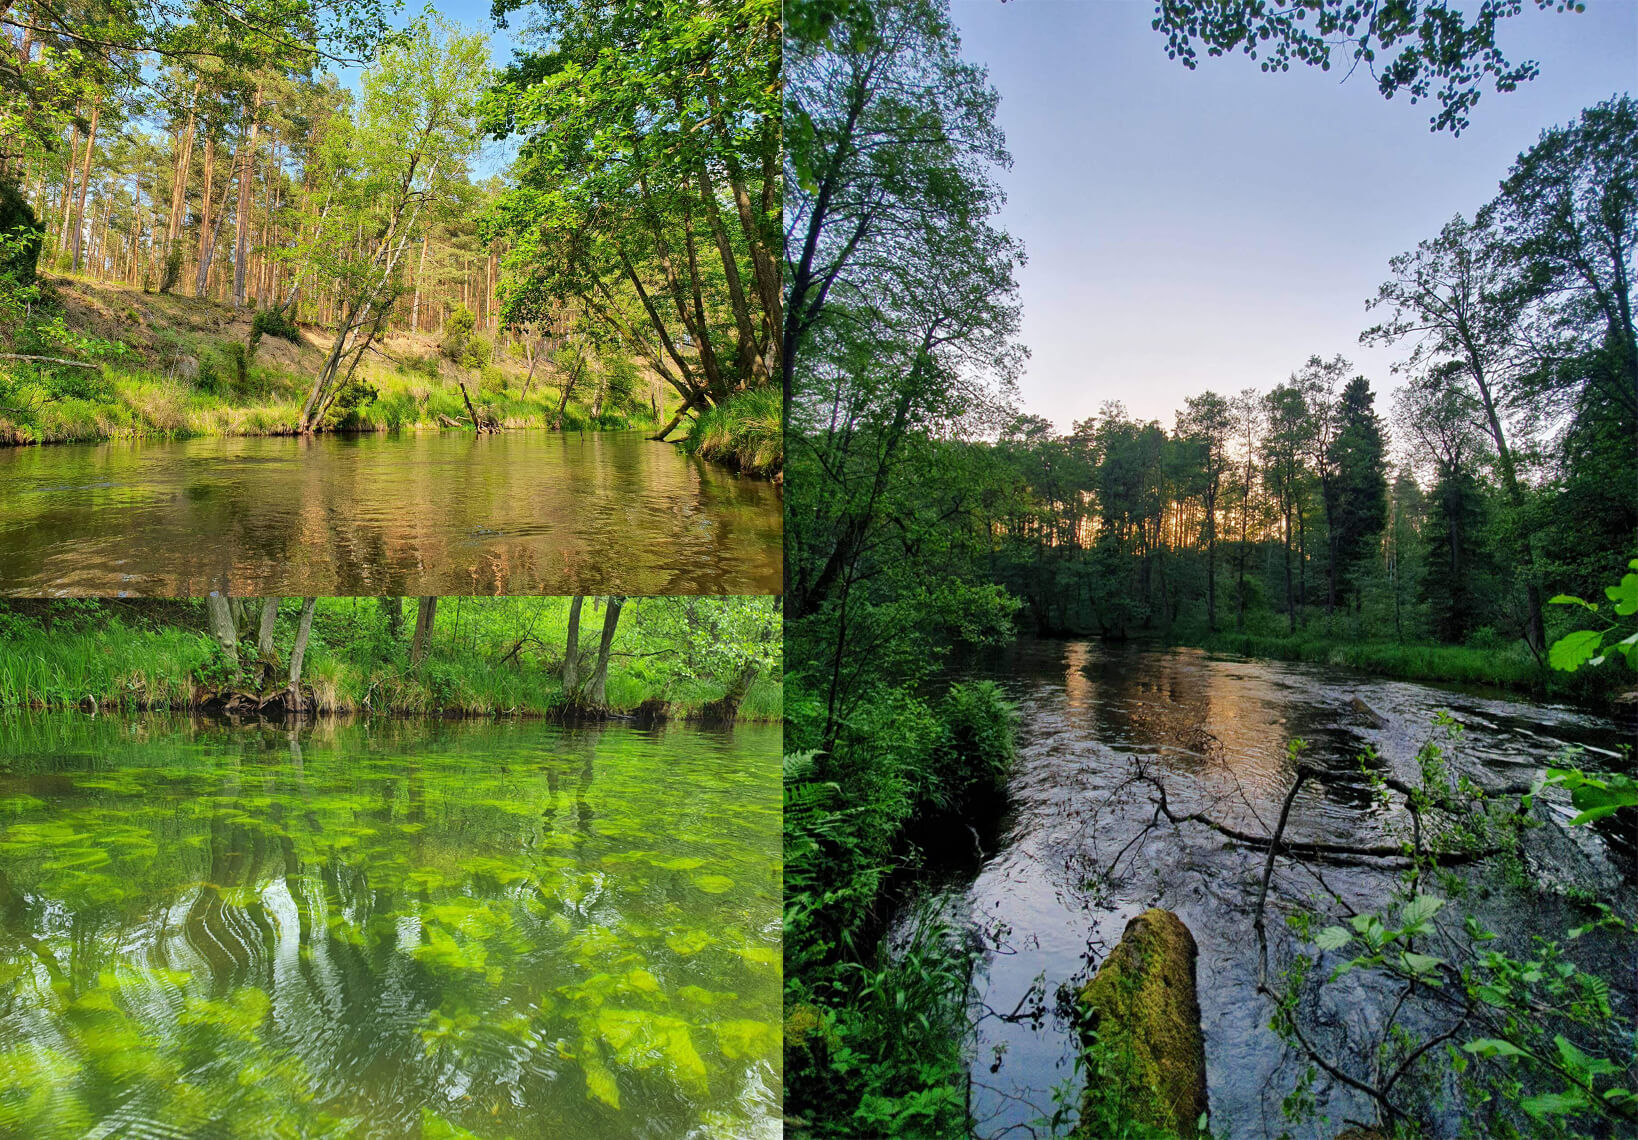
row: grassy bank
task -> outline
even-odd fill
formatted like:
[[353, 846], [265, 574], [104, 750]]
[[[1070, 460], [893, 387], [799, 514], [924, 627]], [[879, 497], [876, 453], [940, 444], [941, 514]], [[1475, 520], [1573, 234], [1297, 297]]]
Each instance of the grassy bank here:
[[1403, 680], [1485, 685], [1527, 691], [1568, 691], [1572, 686], [1563, 674], [1551, 674], [1540, 665], [1521, 642], [1486, 648], [1450, 645], [1405, 644], [1392, 642], [1345, 642], [1310, 636], [1282, 637], [1250, 634], [1222, 633], [1181, 639], [1177, 643], [1195, 646], [1211, 652], [1345, 667]]
[[[145, 293], [126, 286], [61, 277], [46, 282], [52, 305], [100, 363], [98, 370], [15, 363], [0, 373], [0, 446], [138, 437], [172, 438], [203, 435], [273, 435], [293, 433], [312, 379], [320, 371], [333, 333], [319, 326], [296, 325], [292, 339], [264, 334], [250, 352], [253, 313], [207, 300]], [[481, 417], [505, 428], [556, 427], [566, 430], [654, 428], [666, 413], [658, 385], [641, 386], [617, 401], [583, 375], [560, 414], [560, 378], [549, 360], [538, 361], [531, 376], [528, 360], [516, 346], [484, 353], [485, 363], [475, 366], [446, 359], [434, 334], [389, 334], [360, 364], [356, 375], [369, 395], [344, 414], [333, 416], [327, 431], [472, 430], [462, 383]]]
[[693, 422], [684, 445], [690, 452], [724, 464], [749, 475], [782, 478], [784, 460], [781, 391], [775, 386], [737, 393], [721, 406], [711, 408]]
[[[560, 680], [568, 602], [563, 598], [445, 599], [440, 605], [426, 657], [414, 665], [409, 660], [414, 601], [406, 601], [402, 623], [396, 630], [377, 599], [319, 599], [302, 674], [316, 711], [328, 713], [390, 713], [410, 715], [558, 716], [574, 704]], [[78, 603], [0, 603], [0, 708], [46, 708], [96, 705], [103, 710], [195, 710], [223, 692], [251, 689], [250, 665], [236, 681], [224, 653], [207, 630], [202, 604], [192, 603], [124, 603], [99, 601]], [[684, 645], [666, 613], [643, 614], [682, 600], [642, 599], [616, 634], [609, 662], [605, 702], [609, 712], [621, 716], [645, 706], [670, 718], [699, 717], [709, 703], [721, 700], [737, 664], [724, 658], [722, 648]], [[782, 717], [782, 676], [763, 670], [745, 693], [737, 718], [775, 722]], [[291, 598], [280, 607], [273, 640], [280, 650], [292, 645], [301, 602]], [[586, 602], [580, 636], [581, 657], [595, 653], [603, 618]], [[708, 653], [712, 665], [684, 666], [697, 652]], [[251, 629], [246, 647], [254, 658], [256, 630]], [[278, 686], [284, 678], [282, 656], [275, 661]]]

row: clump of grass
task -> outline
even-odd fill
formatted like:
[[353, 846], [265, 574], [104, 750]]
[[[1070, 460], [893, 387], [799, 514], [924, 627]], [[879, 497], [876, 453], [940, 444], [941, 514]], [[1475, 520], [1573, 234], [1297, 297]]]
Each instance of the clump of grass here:
[[778, 387], [769, 386], [738, 393], [722, 404], [712, 407], [695, 419], [683, 444], [689, 452], [726, 464], [748, 475], [777, 477], [783, 470], [782, 396]]

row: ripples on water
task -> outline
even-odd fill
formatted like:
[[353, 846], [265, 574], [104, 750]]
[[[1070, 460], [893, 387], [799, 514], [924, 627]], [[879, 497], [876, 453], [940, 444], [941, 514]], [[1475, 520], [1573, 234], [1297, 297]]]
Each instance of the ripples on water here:
[[[1084, 982], [1136, 913], [1153, 904], [1175, 910], [1195, 934], [1214, 1132], [1229, 1136], [1277, 1136], [1286, 1128], [1279, 1103], [1303, 1071], [1267, 1028], [1270, 1009], [1255, 993], [1256, 955], [1251, 922], [1264, 856], [1197, 825], [1158, 828], [1128, 849], [1111, 878], [1101, 875], [1154, 816], [1153, 790], [1127, 781], [1140, 770], [1164, 780], [1174, 812], [1202, 811], [1242, 831], [1270, 834], [1294, 772], [1285, 745], [1296, 736], [1310, 743], [1304, 760], [1326, 773], [1298, 793], [1287, 830], [1289, 839], [1361, 844], [1397, 841], [1394, 815], [1373, 803], [1358, 757], [1374, 747], [1381, 770], [1411, 781], [1435, 711], [1444, 707], [1467, 726], [1456, 763], [1485, 787], [1526, 783], [1568, 745], [1586, 749], [1584, 762], [1594, 767], [1617, 756], [1622, 737], [1612, 723], [1575, 710], [1397, 681], [1304, 664], [1213, 659], [1197, 651], [1107, 648], [1093, 643], [1025, 640], [969, 672], [994, 678], [1021, 707], [1019, 762], [1009, 788], [1014, 804], [991, 857], [936, 887], [934, 901], [956, 921], [977, 929], [989, 950], [978, 980], [979, 997], [991, 1011], [1012, 1012], [1043, 974], [1048, 1014], [1038, 1023], [987, 1018], [979, 1023], [973, 1101], [983, 1136], [1032, 1136], [1031, 1123], [1053, 1111], [1052, 1089], [1072, 1077], [1077, 1038], [1053, 998], [1061, 984]], [[1355, 868], [1324, 868], [1325, 881], [1348, 897], [1374, 905], [1385, 899], [1393, 877]], [[1274, 877], [1275, 907], [1303, 905], [1321, 886], [1289, 862]], [[1369, 1117], [1367, 1108], [1321, 1089], [1332, 1120]], [[1369, 1016], [1361, 994], [1352, 1007], [1323, 1011], [1338, 1021]], [[1379, 725], [1350, 705], [1356, 697], [1382, 721]]]
[[296, 732], [156, 719], [126, 722], [65, 714], [0, 720], [0, 1137], [289, 1137], [730, 1140], [779, 1136], [779, 729], [571, 731], [537, 724], [322, 724]]
[[653, 594], [765, 594], [781, 592], [782, 510], [779, 488], [765, 481], [743, 478], [637, 433], [560, 433], [531, 431], [475, 436], [457, 432], [299, 438], [228, 438], [0, 448], [0, 593], [185, 596], [224, 590], [238, 595]]

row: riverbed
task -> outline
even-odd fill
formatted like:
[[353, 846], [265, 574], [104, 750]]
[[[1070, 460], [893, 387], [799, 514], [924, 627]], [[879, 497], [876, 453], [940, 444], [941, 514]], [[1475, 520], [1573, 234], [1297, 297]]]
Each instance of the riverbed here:
[[777, 485], [741, 476], [635, 432], [520, 431], [478, 436], [457, 432], [121, 441], [0, 449], [0, 592], [16, 595], [183, 596], [222, 592], [240, 596], [519, 594], [770, 594], [782, 591], [782, 501]]
[[[1255, 992], [1257, 959], [1252, 923], [1264, 854], [1198, 825], [1144, 827], [1154, 819], [1153, 785], [1128, 782], [1139, 773], [1161, 780], [1177, 813], [1200, 811], [1246, 832], [1269, 835], [1295, 772], [1287, 741], [1306, 739], [1305, 761], [1326, 774], [1305, 784], [1293, 804], [1287, 839], [1352, 844], [1391, 842], [1402, 814], [1374, 802], [1358, 758], [1374, 748], [1376, 770], [1414, 781], [1416, 751], [1433, 732], [1436, 710], [1446, 709], [1466, 727], [1453, 754], [1457, 769], [1489, 788], [1525, 783], [1572, 746], [1588, 767], [1619, 763], [1624, 734], [1602, 716], [1499, 694], [1394, 681], [1314, 665], [1214, 658], [1196, 650], [1110, 647], [1088, 642], [1024, 640], [962, 672], [995, 679], [1020, 709], [1020, 756], [1010, 784], [1011, 807], [979, 859], [932, 882], [928, 900], [983, 947], [977, 979], [977, 1038], [970, 1075], [979, 1137], [1050, 1135], [1039, 1122], [1055, 1110], [1054, 1088], [1069, 1105], [1078, 1104], [1077, 1035], [1060, 995], [1074, 993], [1118, 941], [1127, 920], [1150, 905], [1175, 910], [1199, 943], [1198, 975], [1214, 1135], [1334, 1137], [1345, 1119], [1369, 1119], [1370, 1105], [1320, 1079], [1314, 1093], [1331, 1126], [1285, 1121], [1280, 1105], [1307, 1067], [1268, 1028], [1271, 1006]], [[1632, 897], [1632, 851], [1606, 833], [1580, 828], [1601, 879], [1596, 886]], [[1357, 866], [1324, 869], [1326, 883], [1359, 902], [1381, 905], [1394, 876]], [[1320, 887], [1293, 864], [1282, 864], [1270, 889], [1276, 918], [1305, 906]], [[1327, 1011], [1340, 1020], [1369, 1016], [1360, 1008]]]
[[780, 1104], [780, 734], [777, 726], [566, 729], [532, 722], [322, 722], [295, 727], [63, 713], [0, 718], [0, 1136], [358, 1137], [775, 1140]]

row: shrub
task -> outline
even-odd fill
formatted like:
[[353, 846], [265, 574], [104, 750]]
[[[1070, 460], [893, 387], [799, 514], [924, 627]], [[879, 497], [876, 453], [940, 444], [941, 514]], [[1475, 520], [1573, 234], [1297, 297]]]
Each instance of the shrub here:
[[465, 368], [476, 369], [484, 367], [490, 359], [492, 345], [487, 338], [480, 334], [469, 336], [460, 354], [459, 363]]
[[346, 430], [360, 426], [363, 407], [375, 399], [379, 393], [375, 387], [362, 379], [356, 377], [340, 389], [325, 416], [325, 424], [332, 429]]
[[481, 366], [480, 381], [480, 389], [487, 393], [498, 395], [503, 393], [506, 389], [506, 375], [497, 367], [486, 363]]
[[952, 684], [937, 711], [945, 726], [945, 737], [934, 751], [932, 769], [935, 778], [930, 795], [938, 806], [962, 810], [972, 807], [982, 795], [995, 794], [1003, 786], [1014, 759], [1015, 708], [1004, 699], [998, 686], [992, 680]]
[[252, 341], [256, 340], [265, 335], [279, 337], [293, 343], [300, 343], [300, 331], [293, 318], [282, 309], [276, 307], [256, 312], [252, 320]]
[[468, 340], [476, 326], [476, 319], [473, 313], [463, 305], [457, 308], [445, 321], [440, 350], [443, 356], [452, 361], [460, 361], [466, 349]]

